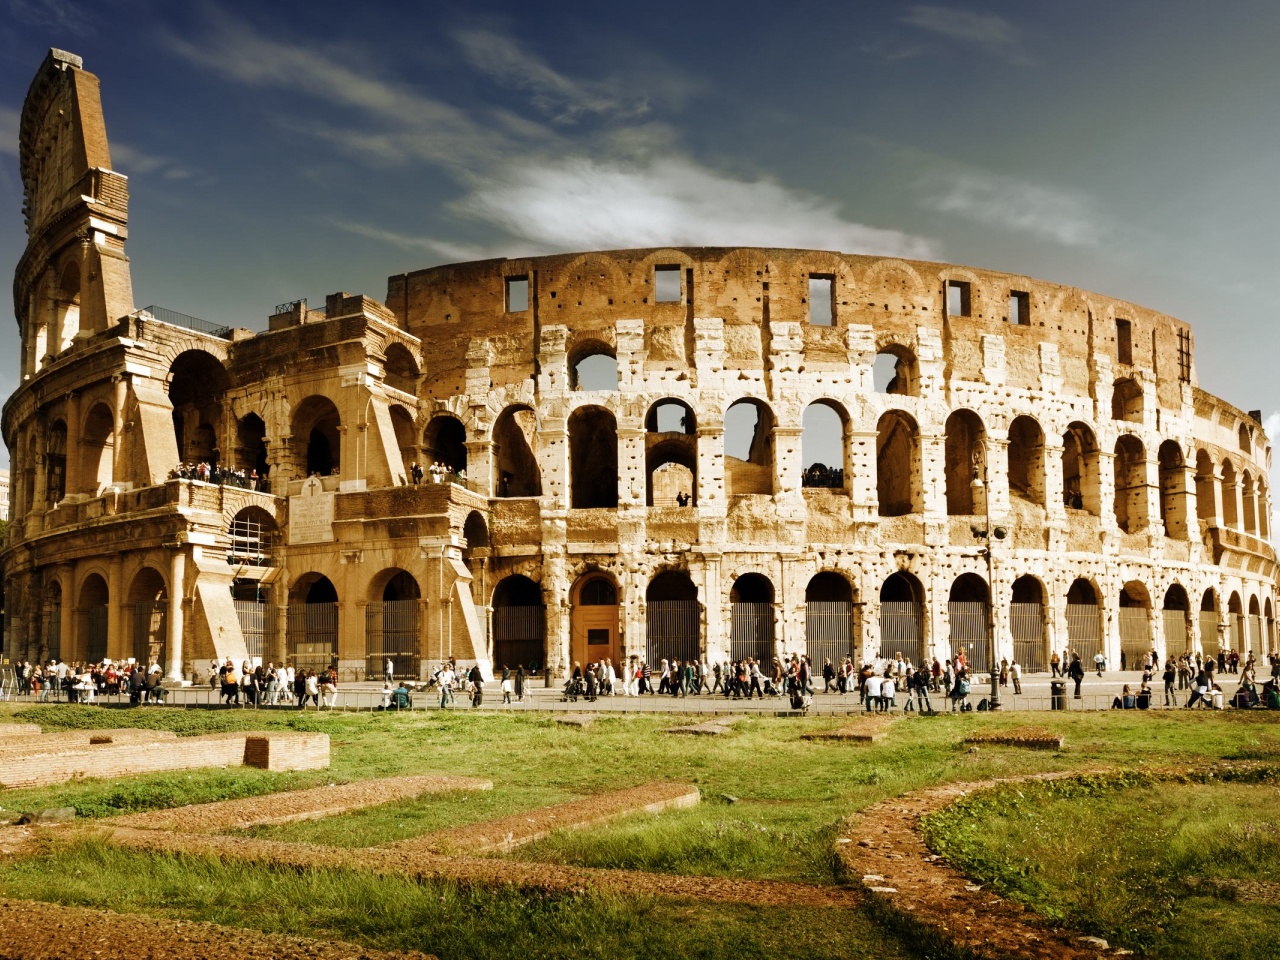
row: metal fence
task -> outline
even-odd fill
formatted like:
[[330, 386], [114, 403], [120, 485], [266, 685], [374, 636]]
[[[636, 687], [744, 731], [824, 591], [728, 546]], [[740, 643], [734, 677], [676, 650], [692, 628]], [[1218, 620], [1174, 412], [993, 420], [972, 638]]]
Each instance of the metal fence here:
[[[1099, 613], [1099, 607], [1093, 604], [1069, 604], [1066, 607], [1069, 651], [1080, 654], [1081, 660], [1087, 669], [1093, 665], [1095, 655], [1103, 649]], [[1061, 665], [1064, 670], [1069, 666], [1069, 662], [1065, 662]]]
[[1118, 609], [1117, 621], [1119, 630], [1124, 667], [1130, 670], [1138, 669], [1144, 657], [1152, 650], [1151, 611], [1144, 607], [1122, 607]]
[[393, 665], [393, 677], [416, 678], [418, 674], [417, 640], [419, 633], [419, 601], [415, 599], [400, 600], [369, 603], [366, 608], [365, 636], [366, 640], [366, 678], [378, 678], [384, 676], [386, 660], [391, 660]]
[[167, 635], [167, 621], [168, 605], [167, 601], [145, 601], [132, 604], [131, 610], [132, 626], [132, 655], [137, 663], [145, 665], [156, 664], [165, 665], [165, 643]]
[[1015, 658], [1025, 672], [1043, 672], [1048, 670], [1048, 659], [1043, 604], [1037, 603], [1010, 603], [1010, 632], [1013, 643]]
[[853, 606], [851, 602], [838, 601], [811, 601], [806, 604], [806, 651], [815, 670], [819, 670], [824, 659], [829, 659], [838, 667], [847, 656], [858, 657], [854, 646]]
[[877, 656], [891, 657], [900, 652], [917, 664], [926, 662], [923, 626], [923, 605], [915, 602], [885, 601], [879, 604], [880, 647]]
[[1191, 651], [1190, 633], [1188, 629], [1187, 620], [1188, 614], [1184, 611], [1167, 609], [1162, 611], [1163, 628], [1165, 643], [1166, 657], [1176, 658]]
[[732, 602], [731, 607], [731, 627], [730, 648], [731, 660], [736, 661], [751, 658], [761, 663], [770, 664], [775, 656], [773, 609], [770, 603]]
[[545, 651], [545, 605], [527, 606], [501, 606], [493, 608], [493, 664], [498, 670], [505, 666], [515, 669], [522, 664], [528, 671], [541, 669]]
[[273, 534], [258, 521], [237, 516], [232, 522], [229, 529], [229, 539], [227, 547], [227, 563], [234, 565], [261, 566], [270, 566], [275, 564], [271, 554]]
[[1251, 651], [1256, 655], [1264, 652], [1261, 617], [1258, 615], [1249, 615], [1248, 620], [1248, 640], [1247, 649]]
[[646, 605], [646, 658], [650, 666], [657, 664], [663, 659], [698, 660], [700, 652], [700, 616], [699, 605], [696, 600], [669, 600], [665, 601], [649, 601]]
[[1200, 641], [1203, 654], [1207, 657], [1216, 657], [1218, 653], [1220, 644], [1219, 635], [1219, 617], [1216, 611], [1202, 611], [1199, 616]]
[[297, 670], [312, 670], [318, 672], [331, 666], [337, 658], [338, 624], [338, 603], [299, 603], [289, 605], [287, 611], [287, 656]]
[[54, 607], [46, 623], [45, 644], [46, 649], [43, 655], [43, 660], [61, 660], [61, 611], [59, 607]]
[[234, 605], [249, 656], [264, 661], [272, 647], [276, 633], [277, 605], [261, 601], [235, 600]]
[[952, 659], [963, 653], [965, 661], [971, 671], [984, 672], [990, 669], [991, 659], [988, 606], [985, 602], [967, 601], [948, 602], [950, 652]]
[[86, 611], [87, 645], [86, 655], [88, 662], [99, 663], [107, 657], [108, 608], [106, 604], [89, 606]]

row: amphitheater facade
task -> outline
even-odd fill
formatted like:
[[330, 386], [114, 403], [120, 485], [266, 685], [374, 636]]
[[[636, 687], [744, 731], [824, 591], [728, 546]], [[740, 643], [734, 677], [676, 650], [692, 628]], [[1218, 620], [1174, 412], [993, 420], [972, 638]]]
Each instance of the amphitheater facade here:
[[[1249, 414], [1197, 388], [1191, 330], [1173, 317], [1077, 289], [963, 266], [805, 250], [716, 248], [627, 250], [448, 265], [390, 277], [384, 302], [345, 293], [277, 306], [263, 332], [222, 328], [134, 301], [126, 255], [128, 181], [112, 168], [96, 80], [74, 56], [52, 50], [22, 108], [20, 153], [29, 243], [15, 274], [15, 309], [22, 336], [21, 385], [3, 408], [3, 433], [12, 461], [11, 519], [3, 552], [7, 657], [154, 660], [174, 679], [199, 676], [213, 657], [338, 665], [345, 679], [379, 675], [387, 657], [401, 674], [419, 676], [441, 659], [562, 669], [572, 661], [779, 655], [944, 657], [959, 649], [982, 666], [993, 648], [1035, 670], [1062, 648], [1132, 662], [1145, 651], [1276, 651], [1268, 471], [1271, 452], [1257, 413]], [[210, 465], [209, 481], [174, 475], [181, 463]]]

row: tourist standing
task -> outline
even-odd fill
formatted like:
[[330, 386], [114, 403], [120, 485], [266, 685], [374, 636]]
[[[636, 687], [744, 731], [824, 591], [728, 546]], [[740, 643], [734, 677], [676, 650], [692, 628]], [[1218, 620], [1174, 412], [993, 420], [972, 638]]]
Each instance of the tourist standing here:
[[1081, 687], [1085, 671], [1084, 667], [1080, 660], [1078, 652], [1071, 655], [1071, 661], [1068, 670], [1069, 677], [1073, 680], [1075, 685], [1074, 694], [1074, 699], [1082, 699]]

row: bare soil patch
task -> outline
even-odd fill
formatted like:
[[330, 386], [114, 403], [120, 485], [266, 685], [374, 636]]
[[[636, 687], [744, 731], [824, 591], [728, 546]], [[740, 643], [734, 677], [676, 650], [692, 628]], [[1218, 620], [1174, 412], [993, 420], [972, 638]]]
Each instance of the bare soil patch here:
[[1027, 726], [1004, 731], [993, 731], [974, 733], [965, 738], [964, 743], [972, 745], [999, 745], [1044, 750], [1061, 750], [1065, 739], [1063, 735], [1049, 731], [1041, 727]]
[[533, 810], [457, 829], [441, 831], [387, 845], [391, 849], [407, 852], [455, 853], [469, 855], [508, 850], [546, 837], [555, 830], [580, 828], [601, 823], [619, 816], [638, 812], [657, 813], [667, 809], [690, 807], [702, 799], [698, 787], [687, 784], [650, 783], [636, 787]]
[[431, 955], [418, 952], [390, 953], [348, 944], [251, 931], [205, 923], [173, 920], [37, 902], [0, 899], [0, 940], [6, 960], [203, 960], [218, 957], [254, 958], [258, 960], [431, 960]]
[[859, 718], [851, 723], [834, 730], [808, 733], [802, 735], [802, 739], [819, 741], [829, 740], [870, 743], [883, 739], [889, 727], [900, 718], [875, 717]]

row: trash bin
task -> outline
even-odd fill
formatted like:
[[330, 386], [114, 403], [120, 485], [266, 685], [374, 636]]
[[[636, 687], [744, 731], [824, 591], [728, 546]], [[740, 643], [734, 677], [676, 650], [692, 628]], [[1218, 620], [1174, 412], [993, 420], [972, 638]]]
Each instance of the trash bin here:
[[1066, 681], [1052, 680], [1050, 684], [1051, 688], [1051, 710], [1067, 710]]

